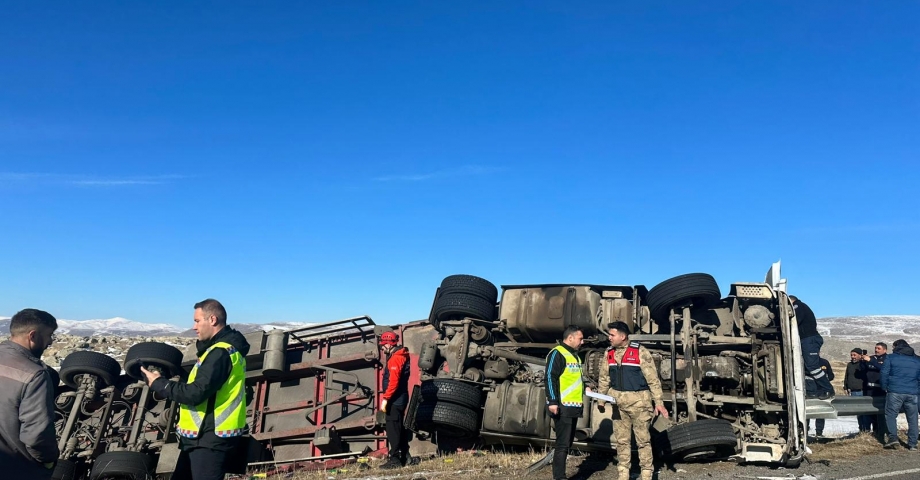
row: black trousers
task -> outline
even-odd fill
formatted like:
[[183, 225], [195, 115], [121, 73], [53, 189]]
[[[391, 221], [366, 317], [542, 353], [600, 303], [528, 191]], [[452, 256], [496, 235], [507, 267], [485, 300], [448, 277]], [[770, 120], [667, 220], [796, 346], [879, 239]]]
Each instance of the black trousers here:
[[224, 480], [226, 473], [236, 470], [233, 466], [238, 462], [237, 456], [239, 452], [218, 450], [202, 447], [195, 447], [188, 450], [181, 450], [175, 470], [170, 480]]
[[409, 442], [411, 439], [411, 432], [404, 427], [403, 422], [407, 405], [391, 405], [386, 413], [386, 429], [388, 449], [390, 457], [395, 457], [404, 463], [409, 453]]
[[553, 480], [566, 479], [566, 459], [573, 442], [575, 434], [575, 428], [578, 418], [576, 417], [565, 417], [560, 414], [554, 417], [554, 425], [556, 437], [554, 446], [553, 465]]

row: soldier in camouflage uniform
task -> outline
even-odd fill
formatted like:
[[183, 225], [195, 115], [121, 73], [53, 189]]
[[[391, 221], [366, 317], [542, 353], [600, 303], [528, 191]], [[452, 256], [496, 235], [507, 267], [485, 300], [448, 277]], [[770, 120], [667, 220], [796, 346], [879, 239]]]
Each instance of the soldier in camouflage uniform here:
[[656, 411], [667, 418], [668, 414], [662, 400], [662, 391], [659, 377], [651, 354], [637, 342], [629, 342], [629, 327], [623, 322], [618, 321], [608, 325], [608, 335], [611, 345], [606, 354], [607, 368], [600, 368], [599, 393], [613, 397], [616, 403], [612, 416], [617, 447], [618, 462], [617, 467], [619, 480], [628, 480], [631, 461], [631, 434], [634, 433], [638, 451], [642, 480], [651, 480], [653, 473], [653, 457], [650, 441], [649, 427]]

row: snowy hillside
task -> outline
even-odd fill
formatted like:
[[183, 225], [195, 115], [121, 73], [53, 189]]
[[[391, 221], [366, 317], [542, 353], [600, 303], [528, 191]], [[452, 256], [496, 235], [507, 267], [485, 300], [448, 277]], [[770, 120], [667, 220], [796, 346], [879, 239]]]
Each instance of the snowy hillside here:
[[[194, 331], [188, 327], [162, 323], [146, 323], [118, 317], [112, 319], [72, 320], [59, 319], [57, 333], [78, 336], [120, 336], [143, 337], [178, 336], [195, 337]], [[285, 322], [273, 322], [262, 324], [255, 324], [251, 323], [235, 324], [231, 323], [232, 327], [245, 333], [261, 330], [268, 331], [275, 329], [290, 330], [315, 325], [311, 323]], [[9, 329], [10, 317], [0, 317], [0, 335], [8, 335]]]

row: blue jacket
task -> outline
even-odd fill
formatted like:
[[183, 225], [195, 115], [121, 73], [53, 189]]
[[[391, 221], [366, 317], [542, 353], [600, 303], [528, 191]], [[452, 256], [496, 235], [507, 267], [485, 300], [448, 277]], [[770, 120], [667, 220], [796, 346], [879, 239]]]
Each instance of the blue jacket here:
[[916, 357], [912, 348], [908, 346], [900, 346], [894, 350], [892, 354], [887, 355], [887, 359], [882, 366], [880, 380], [882, 388], [889, 393], [910, 394], [917, 395], [920, 391], [920, 358]]

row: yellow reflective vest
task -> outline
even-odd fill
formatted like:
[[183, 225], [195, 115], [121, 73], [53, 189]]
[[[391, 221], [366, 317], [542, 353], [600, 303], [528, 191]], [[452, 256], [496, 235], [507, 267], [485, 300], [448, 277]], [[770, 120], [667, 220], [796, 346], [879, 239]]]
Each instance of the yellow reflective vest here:
[[[559, 380], [560, 404], [567, 407], [583, 407], [583, 395], [582, 364], [579, 358], [563, 346], [559, 345], [552, 349], [562, 355], [565, 360], [565, 368], [560, 376]], [[547, 381], [552, 381], [548, 377]]]
[[[246, 365], [244, 357], [231, 344], [224, 342], [217, 342], [206, 350], [199, 358], [189, 375], [187, 383], [194, 383], [198, 369], [212, 350], [219, 347], [227, 350], [230, 355], [232, 367], [229, 377], [215, 395], [214, 410], [214, 420], [215, 434], [219, 437], [233, 437], [243, 435], [246, 431], [245, 378]], [[196, 406], [181, 405], [177, 430], [178, 435], [188, 438], [198, 438], [207, 409], [209, 398]]]

